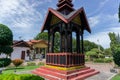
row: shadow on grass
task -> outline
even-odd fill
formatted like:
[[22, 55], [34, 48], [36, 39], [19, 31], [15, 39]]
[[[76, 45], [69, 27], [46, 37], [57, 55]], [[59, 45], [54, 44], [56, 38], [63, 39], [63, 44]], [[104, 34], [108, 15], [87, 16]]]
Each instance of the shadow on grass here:
[[13, 70], [18, 69], [16, 70], [26, 69], [23, 67], [19, 67], [15, 68], [17, 67], [11, 67], [13, 68], [8, 68], [4, 70]]

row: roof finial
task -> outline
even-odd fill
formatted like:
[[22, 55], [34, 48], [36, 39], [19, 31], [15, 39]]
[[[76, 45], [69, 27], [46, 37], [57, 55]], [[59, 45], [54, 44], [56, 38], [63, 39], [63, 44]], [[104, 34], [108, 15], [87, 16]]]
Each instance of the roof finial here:
[[57, 10], [62, 13], [64, 14], [68, 14], [73, 11], [74, 11], [73, 4], [72, 5], [72, 0], [58, 0], [58, 5], [57, 3], [58, 9]]
[[66, 1], [72, 2], [72, 0], [58, 0], [59, 2]]

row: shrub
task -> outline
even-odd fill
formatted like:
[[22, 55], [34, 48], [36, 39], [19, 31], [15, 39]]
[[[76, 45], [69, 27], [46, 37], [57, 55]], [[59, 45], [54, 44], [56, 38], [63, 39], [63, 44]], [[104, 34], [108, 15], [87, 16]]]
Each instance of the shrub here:
[[112, 62], [113, 59], [111, 58], [97, 58], [99, 59], [94, 59], [94, 62], [103, 63], [108, 63]]
[[19, 59], [14, 59], [12, 62], [16, 67], [20, 66], [23, 62], [23, 60]]
[[28, 61], [27, 66], [36, 66], [36, 63], [34, 62], [29, 62]]
[[85, 61], [89, 61], [89, 60], [86, 56]]
[[4, 74], [0, 75], [0, 80], [44, 80], [44, 79], [38, 76], [37, 76], [30, 74]]
[[0, 55], [2, 53], [6, 54], [10, 54], [13, 50], [13, 48], [11, 47], [13, 43], [13, 36], [12, 32], [6, 25], [0, 24]]
[[106, 57], [102, 54], [98, 54], [98, 57], [100, 58], [104, 58]]
[[104, 62], [104, 59], [100, 58], [92, 60], [95, 62], [102, 63]]
[[10, 65], [11, 61], [11, 59], [7, 58], [0, 58], [0, 67], [4, 67], [3, 66], [5, 67], [9, 65]]
[[44, 64], [44, 62], [39, 62], [38, 64], [39, 66], [43, 66]]
[[111, 58], [105, 58], [104, 61], [105, 63], [109, 63], [113, 61], [113, 59]]

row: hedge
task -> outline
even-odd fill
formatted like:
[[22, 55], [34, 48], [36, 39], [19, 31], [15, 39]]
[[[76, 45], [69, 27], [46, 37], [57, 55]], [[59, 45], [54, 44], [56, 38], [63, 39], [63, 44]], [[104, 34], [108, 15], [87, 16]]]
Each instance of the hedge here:
[[38, 76], [37, 76], [30, 74], [4, 74], [0, 75], [0, 80], [44, 80], [44, 79]]
[[10, 65], [11, 61], [11, 59], [7, 58], [0, 58], [0, 67], [5, 67], [9, 65]]
[[95, 59], [92, 61], [99, 63], [109, 63], [113, 61], [113, 59], [111, 58], [97, 58], [99, 59]]

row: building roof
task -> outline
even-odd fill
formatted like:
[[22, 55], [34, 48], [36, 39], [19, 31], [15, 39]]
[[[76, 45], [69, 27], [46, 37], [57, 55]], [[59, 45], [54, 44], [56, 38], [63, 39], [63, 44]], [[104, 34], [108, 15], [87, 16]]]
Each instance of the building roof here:
[[19, 41], [15, 40], [13, 42], [13, 47], [30, 47], [30, 45], [26, 42], [22, 40]]
[[72, 11], [76, 10], [73, 8], [72, 0], [59, 0], [57, 5], [58, 7], [57, 11], [60, 11], [61, 12], [65, 10], [66, 12], [66, 10], [70, 12], [67, 13], [68, 14]]
[[64, 22], [64, 23], [68, 23], [73, 20], [76, 16], [81, 15], [82, 17], [82, 20], [81, 17], [79, 18], [83, 21], [81, 22], [85, 22], [81, 24], [85, 25], [83, 26], [85, 31], [86, 29], [90, 34], [91, 32], [91, 30], [87, 20], [85, 12], [83, 7], [79, 9], [71, 12], [70, 14], [66, 15], [63, 14], [58, 11], [51, 8], [48, 9], [48, 13], [45, 20], [43, 25], [41, 29], [41, 32], [43, 32], [43, 31], [48, 29], [50, 27], [50, 23], [52, 19], [52, 15], [57, 16], [55, 17], [60, 18], [58, 19]]
[[43, 43], [47, 45], [48, 44], [47, 41], [43, 40], [30, 40], [26, 42], [30, 45], [33, 45], [39, 43]]

